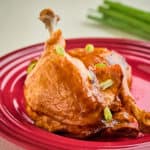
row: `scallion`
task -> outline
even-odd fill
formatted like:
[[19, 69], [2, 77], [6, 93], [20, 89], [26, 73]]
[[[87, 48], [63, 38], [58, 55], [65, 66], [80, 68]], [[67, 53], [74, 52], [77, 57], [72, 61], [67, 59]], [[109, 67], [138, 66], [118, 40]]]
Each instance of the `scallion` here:
[[123, 31], [137, 35], [144, 38], [145, 39], [150, 40], [150, 12], [142, 10], [120, 3], [109, 0], [104, 0], [104, 2], [102, 5], [98, 6], [98, 9], [94, 11], [95, 10], [91, 9], [90, 10], [88, 14], [88, 18], [101, 23], [105, 25], [107, 25], [111, 27], [117, 28]]
[[94, 50], [94, 46], [92, 44], [88, 44], [85, 46], [85, 50], [88, 52], [93, 52]]
[[106, 64], [102, 63], [98, 63], [94, 65], [96, 66], [95, 67], [101, 68], [106, 67]]
[[27, 68], [27, 74], [29, 74], [33, 69], [36, 65], [37, 64], [37, 60], [32, 60], [34, 61], [31, 61]]
[[112, 115], [111, 111], [108, 106], [104, 108], [104, 119], [107, 121], [111, 121], [112, 119]]
[[93, 71], [89, 70], [88, 73], [88, 79], [92, 82], [94, 82], [95, 77], [95, 73], [94, 75]]
[[61, 56], [64, 56], [65, 54], [65, 52], [64, 47], [63, 47], [60, 45], [56, 45], [56, 53]]
[[103, 91], [104, 90], [112, 86], [114, 82], [113, 81], [112, 79], [109, 79], [105, 81], [100, 83], [100, 87]]

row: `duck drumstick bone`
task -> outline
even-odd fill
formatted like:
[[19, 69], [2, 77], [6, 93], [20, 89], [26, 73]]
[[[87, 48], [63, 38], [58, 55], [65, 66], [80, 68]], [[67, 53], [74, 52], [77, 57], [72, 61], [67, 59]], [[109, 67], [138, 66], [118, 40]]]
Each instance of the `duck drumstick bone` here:
[[60, 19], [58, 15], [55, 14], [52, 10], [48, 8], [49, 9], [43, 9], [40, 13], [39, 19], [44, 23], [46, 28], [49, 30], [49, 34], [51, 35], [53, 33], [57, 23]]

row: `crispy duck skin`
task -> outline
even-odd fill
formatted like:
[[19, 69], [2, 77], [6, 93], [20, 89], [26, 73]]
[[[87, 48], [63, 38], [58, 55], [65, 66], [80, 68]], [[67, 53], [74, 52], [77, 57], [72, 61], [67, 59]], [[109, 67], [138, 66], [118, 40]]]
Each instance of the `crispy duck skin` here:
[[[140, 131], [139, 126], [142, 131], [148, 129], [146, 132], [150, 132], [149, 127], [150, 127], [149, 122], [143, 123], [140, 118], [137, 117], [136, 111], [132, 111], [133, 107], [140, 112], [142, 111], [134, 104], [129, 107], [127, 106], [133, 103], [133, 97], [131, 101], [128, 97], [132, 98], [129, 89], [131, 82], [131, 68], [119, 54], [104, 48], [94, 48], [94, 51], [90, 53], [86, 52], [84, 48], [74, 49], [64, 53], [63, 56], [58, 54], [56, 51], [58, 45], [65, 49], [66, 44], [62, 34], [61, 30], [54, 30], [55, 25], [60, 18], [50, 9], [44, 9], [40, 14], [40, 20], [44, 23], [50, 34], [50, 38], [46, 41], [44, 50], [36, 65], [31, 72], [27, 75], [24, 86], [24, 92], [26, 104], [26, 109], [27, 113], [32, 120], [34, 120], [34, 124], [51, 132], [55, 132], [60, 131], [65, 132], [74, 137], [80, 138], [84, 138], [96, 135], [103, 136], [121, 136], [136, 137]], [[99, 83], [103, 82], [108, 79], [113, 80], [113, 85], [107, 89], [103, 90], [100, 88]], [[112, 113], [112, 120], [108, 121], [104, 120], [104, 109], [107, 105]], [[105, 63], [107, 67], [101, 68], [95, 67], [95, 63]], [[92, 80], [88, 77], [92, 71]]]
[[[105, 106], [109, 106], [113, 113], [113, 118], [112, 122], [107, 123], [106, 121], [105, 123], [105, 127], [107, 127], [102, 130], [102, 136], [137, 136], [137, 135], [139, 131], [138, 127], [138, 123], [134, 116], [123, 108], [122, 104], [118, 96], [120, 93], [121, 88], [122, 84], [123, 74], [122, 70], [120, 66], [121, 63], [126, 67], [125, 69], [127, 68], [126, 72], [127, 76], [127, 80], [128, 86], [129, 88], [131, 85], [131, 69], [129, 65], [125, 62], [122, 63], [122, 62], [114, 63], [113, 65], [109, 62], [113, 62], [113, 60], [109, 61], [105, 58], [108, 56], [114, 54], [114, 52], [107, 50], [109, 49], [103, 48], [95, 48], [93, 52], [88, 53], [84, 48], [76, 48], [78, 49], [73, 49], [68, 51], [68, 53], [72, 56], [76, 57], [83, 61], [87, 68], [90, 68], [95, 74], [100, 83], [108, 79], [112, 79], [114, 83], [111, 87], [105, 90], [100, 90], [104, 97], [104, 99], [103, 103]], [[98, 63], [102, 63], [106, 64], [106, 67], [97, 67], [94, 65]], [[121, 60], [124, 61], [124, 60], [125, 59]], [[124, 135], [121, 134], [124, 133]]]
[[[79, 126], [92, 126], [99, 123], [99, 119], [103, 113], [102, 114], [103, 108], [103, 96], [99, 92], [96, 86], [96, 84], [92, 84], [89, 79], [89, 71], [79, 59], [73, 57], [66, 53], [65, 52], [65, 56], [61, 56], [57, 54], [55, 49], [58, 44], [63, 47], [65, 46], [65, 42], [63, 38], [60, 30], [56, 30], [55, 32], [51, 33], [51, 38], [47, 41], [45, 45], [45, 49], [42, 55], [37, 64], [30, 74], [26, 78], [24, 90], [26, 102], [27, 110], [28, 113], [32, 111], [38, 114], [46, 115], [51, 120], [55, 120], [51, 122], [58, 122], [64, 125], [64, 130], [68, 130], [73, 134], [77, 134], [77, 136], [83, 136], [84, 132], [82, 130], [81, 135], [76, 131]], [[35, 115], [29, 114], [38, 126], [37, 120], [39, 121], [37, 116]], [[88, 133], [92, 132], [91, 127], [85, 131]], [[52, 131], [59, 130], [57, 126], [57, 129], [51, 130]], [[51, 123], [49, 126], [53, 126], [54, 127]], [[71, 130], [71, 125], [73, 127]]]
[[[122, 74], [121, 84], [117, 94], [118, 95], [120, 96], [121, 102], [123, 106], [126, 110], [128, 112], [135, 117], [138, 122], [140, 131], [147, 133], [150, 133], [150, 112], [146, 112], [138, 107], [135, 102], [135, 98], [132, 95], [130, 91], [131, 83], [132, 81], [131, 76], [132, 76], [131, 72], [131, 68], [127, 63], [123, 57], [119, 54], [113, 51], [110, 51], [105, 48], [95, 48], [93, 52], [91, 53], [86, 52], [85, 49], [80, 49], [82, 48], [78, 49], [74, 49], [69, 51], [69, 54], [82, 60], [87, 67], [92, 67], [99, 81], [101, 82], [101, 81], [103, 77], [98, 75], [98, 74], [102, 74], [105, 76], [103, 71], [104, 69], [102, 68], [98, 68], [95, 70], [94, 64], [99, 63], [104, 63], [108, 66], [105, 69], [110, 68], [111, 65], [112, 67], [116, 66], [114, 72], [113, 69], [111, 73], [116, 73], [114, 77], [114, 79], [119, 79], [118, 74], [119, 76], [119, 70], [121, 70]], [[115, 65], [119, 65], [119, 66], [118, 70], [116, 67], [118, 67]], [[97, 73], [100, 72], [102, 73]]]
[[[56, 112], [56, 117], [64, 122], [72, 124], [89, 124], [98, 120], [100, 116], [99, 116], [102, 109], [102, 96], [97, 89], [95, 85], [91, 84], [88, 78], [88, 71], [80, 60], [73, 58], [66, 53], [64, 57], [58, 55], [55, 51], [55, 45], [50, 45], [47, 42], [46, 48], [42, 56], [39, 60], [36, 66], [32, 72], [27, 76], [25, 83], [25, 94], [29, 104], [32, 108], [34, 110], [44, 111], [45, 113], [53, 116]], [[54, 33], [55, 34], [61, 31], [59, 30]], [[77, 116], [73, 113], [76, 112]], [[89, 118], [91, 115], [91, 121]], [[93, 112], [92, 114], [88, 112]], [[34, 100], [32, 100], [33, 98], [34, 96]], [[45, 109], [43, 110], [43, 106]], [[53, 34], [52, 37], [53, 39]]]

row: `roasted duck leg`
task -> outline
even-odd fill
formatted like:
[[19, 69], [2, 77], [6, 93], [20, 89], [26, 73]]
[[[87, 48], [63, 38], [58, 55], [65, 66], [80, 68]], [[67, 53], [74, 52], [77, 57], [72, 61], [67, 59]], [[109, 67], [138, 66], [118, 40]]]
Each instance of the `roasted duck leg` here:
[[[142, 111], [144, 110], [139, 109], [135, 102], [135, 100], [130, 91], [131, 81], [131, 67], [128, 65], [123, 57], [117, 53], [112, 51], [110, 51], [104, 48], [100, 48], [100, 49], [95, 48], [94, 52], [88, 53], [84, 50], [86, 49], [76, 49], [69, 51], [69, 54], [82, 60], [87, 67], [92, 67], [95, 71], [96, 75], [100, 82], [102, 81], [104, 77], [108, 77], [106, 74], [107, 70], [109, 70], [113, 75], [111, 78], [115, 81], [115, 85], [119, 85], [114, 89], [110, 88], [108, 89], [110, 90], [102, 93], [106, 96], [108, 95], [108, 92], [110, 92], [109, 95], [109, 102], [113, 102], [116, 104], [117, 101], [113, 99], [118, 95], [120, 96], [121, 103], [126, 110], [128, 112], [136, 118], [139, 123], [140, 131], [145, 132], [150, 132], [150, 113], [148, 112]], [[103, 68], [95, 68], [95, 66], [94, 65], [98, 63], [102, 63], [106, 64], [107, 67]], [[115, 109], [118, 109], [118, 107], [115, 107]], [[111, 98], [110, 100], [110, 95], [112, 95]], [[122, 105], [119, 105], [119, 109], [121, 106]], [[116, 92], [116, 93], [114, 92], [115, 90]], [[113, 68], [115, 69], [110, 69]], [[122, 78], [121, 76], [122, 74]]]
[[[125, 109], [119, 97], [119, 95], [122, 83], [123, 75], [120, 65], [123, 62], [114, 62], [114, 60], [118, 61], [118, 59], [110, 58], [115, 56], [112, 55], [118, 55], [117, 53], [107, 50], [109, 49], [103, 48], [96, 48], [91, 52], [90, 53], [85, 50], [85, 48], [75, 48], [77, 49], [68, 50], [69, 54], [82, 60], [86, 66], [86, 67], [92, 69], [100, 83], [105, 81], [109, 79], [113, 80], [113, 85], [107, 89], [103, 90], [99, 88], [100, 91], [103, 95], [104, 99], [103, 103], [105, 106], [109, 106], [109, 107], [113, 113], [113, 118], [112, 122], [102, 122], [105, 123], [106, 128], [101, 132], [103, 132], [103, 136], [105, 135], [110, 136], [114, 135], [121, 136], [136, 136], [138, 133], [138, 123], [134, 116]], [[131, 69], [129, 65], [125, 62], [122, 64], [125, 66], [122, 66], [126, 69], [127, 81], [129, 88], [131, 84]], [[106, 66], [101, 66], [103, 67], [97, 67], [97, 64], [101, 64]], [[121, 134], [124, 133], [124, 135]]]
[[116, 64], [120, 64], [121, 69], [123, 74], [123, 77], [120, 91], [120, 95], [122, 103], [127, 111], [135, 117], [139, 123], [139, 125], [140, 131], [148, 133], [150, 133], [150, 112], [146, 112], [138, 107], [135, 102], [135, 98], [132, 95], [130, 91], [130, 84], [129, 77], [131, 77], [131, 67], [127, 64], [122, 56], [116, 53], [112, 53], [114, 54], [106, 56], [105, 57], [109, 62], [111, 65]]
[[[72, 136], [80, 138], [84, 138], [98, 134], [100, 136], [111, 136], [115, 135], [120, 136], [137, 136], [139, 132], [138, 121], [140, 120], [131, 110], [133, 109], [132, 104], [128, 109], [126, 102], [130, 105], [131, 101], [126, 100], [126, 95], [124, 95], [126, 89], [130, 87], [131, 81], [131, 73], [130, 66], [123, 71], [121, 61], [117, 62], [112, 62], [111, 59], [113, 52], [106, 49], [96, 48], [95, 47], [93, 53], [87, 53], [84, 49], [76, 49], [69, 52], [65, 51], [65, 42], [60, 29], [55, 30], [55, 24], [59, 21], [59, 17], [50, 9], [44, 9], [40, 14], [40, 20], [44, 23], [50, 34], [50, 38], [46, 41], [44, 50], [36, 65], [27, 76], [24, 87], [24, 91], [27, 113], [37, 126], [38, 126], [53, 132], [61, 131], [69, 134]], [[101, 88], [100, 83], [102, 83], [109, 78], [113, 83], [110, 87]], [[109, 120], [106, 120], [105, 113], [106, 108], [111, 110], [112, 116]], [[95, 63], [106, 63], [106, 67], [100, 68], [95, 67]], [[127, 87], [127, 88], [123, 88], [124, 81]], [[124, 68], [127, 68], [126, 63], [123, 63]], [[127, 78], [123, 78], [125, 74]], [[114, 53], [113, 57], [117, 55]]]
[[[65, 52], [65, 42], [63, 38], [60, 30], [52, 31], [50, 27], [51, 37], [45, 44], [45, 49], [41, 57], [38, 61], [36, 66], [26, 78], [24, 92], [26, 101], [27, 111], [30, 117], [34, 120], [37, 125], [45, 128], [51, 131], [56, 131], [63, 130], [73, 134], [80, 137], [89, 135], [93, 133], [98, 132], [98, 127], [100, 123], [99, 121], [102, 116], [103, 106], [103, 97], [98, 90], [96, 82], [93, 85], [89, 78], [89, 71], [80, 60], [71, 56]], [[41, 12], [42, 19], [44, 14], [51, 15], [51, 11], [48, 9]]]

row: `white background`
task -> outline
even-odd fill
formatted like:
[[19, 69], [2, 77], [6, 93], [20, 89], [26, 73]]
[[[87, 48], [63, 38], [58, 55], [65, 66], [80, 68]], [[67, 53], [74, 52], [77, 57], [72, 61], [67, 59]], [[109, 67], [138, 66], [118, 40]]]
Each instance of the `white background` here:
[[[38, 20], [38, 16], [41, 9], [50, 7], [54, 9], [57, 14], [61, 17], [61, 21], [57, 26], [62, 29], [65, 38], [80, 37], [117, 37], [126, 38], [139, 39], [137, 37], [105, 26], [94, 23], [86, 18], [88, 8], [95, 8], [102, 3], [102, 0], [0, 0], [0, 56], [17, 49], [36, 43], [45, 41], [48, 37], [48, 33], [45, 29], [42, 23]], [[146, 10], [150, 10], [150, 0], [120, 0], [120, 1], [133, 6]], [[1, 138], [0, 141], [0, 150], [20, 150], [23, 149]]]

